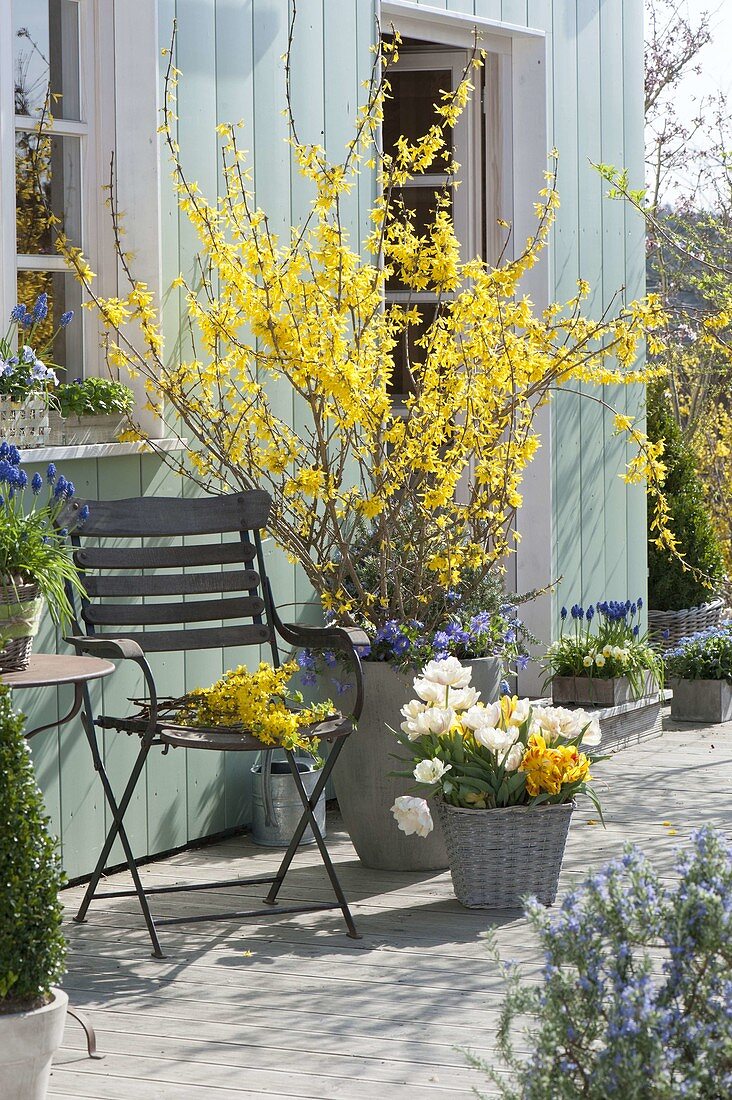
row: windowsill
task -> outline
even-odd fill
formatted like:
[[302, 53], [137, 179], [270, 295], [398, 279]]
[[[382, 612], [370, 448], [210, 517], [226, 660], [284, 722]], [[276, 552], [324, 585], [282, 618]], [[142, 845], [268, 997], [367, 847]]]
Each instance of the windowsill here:
[[[24, 464], [47, 461], [107, 458], [142, 453], [155, 453], [152, 449], [143, 442], [113, 442], [73, 445], [49, 445], [37, 448], [25, 448], [22, 452]], [[164, 438], [153, 441], [155, 449], [170, 452], [185, 450], [185, 443], [176, 438]]]

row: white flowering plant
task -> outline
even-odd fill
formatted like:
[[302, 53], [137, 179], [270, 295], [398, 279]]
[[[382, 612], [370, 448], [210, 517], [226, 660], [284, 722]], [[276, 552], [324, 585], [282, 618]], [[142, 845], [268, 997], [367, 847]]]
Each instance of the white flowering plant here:
[[403, 707], [401, 729], [393, 733], [408, 755], [409, 770], [396, 773], [415, 779], [415, 794], [398, 797], [391, 811], [403, 832], [426, 837], [433, 826], [427, 798], [438, 797], [458, 808], [489, 809], [519, 805], [534, 806], [571, 802], [578, 793], [587, 793], [600, 812], [599, 803], [591, 788], [590, 764], [599, 757], [591, 751], [600, 743], [600, 724], [583, 710], [540, 706], [514, 696], [503, 696], [499, 702], [482, 703], [479, 692], [471, 685], [471, 668], [463, 666], [456, 657], [430, 661], [414, 681], [415, 698]]

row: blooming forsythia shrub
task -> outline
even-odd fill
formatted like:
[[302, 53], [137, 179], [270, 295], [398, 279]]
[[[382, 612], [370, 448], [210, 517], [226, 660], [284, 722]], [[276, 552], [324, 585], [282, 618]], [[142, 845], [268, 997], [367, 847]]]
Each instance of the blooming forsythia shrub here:
[[[429, 172], [455, 176], [449, 135], [470, 95], [473, 58], [458, 86], [434, 106], [434, 122], [415, 144], [401, 138], [390, 152], [379, 148], [384, 99], [392, 93], [380, 66], [395, 59], [399, 40], [384, 44], [342, 163], [332, 163], [321, 146], [300, 142], [291, 117], [293, 160], [313, 192], [310, 212], [303, 223], [278, 236], [254, 196], [252, 175], [234, 125], [219, 125], [225, 195], [211, 200], [186, 176], [175, 134], [177, 69], [169, 63], [162, 131], [169, 146], [181, 211], [197, 232], [201, 252], [193, 275], [174, 280], [183, 292], [195, 351], [166, 360], [156, 306], [146, 284], [130, 276], [131, 290], [120, 298], [93, 297], [106, 329], [109, 362], [144, 376], [151, 407], [165, 412], [189, 441], [189, 473], [207, 489], [267, 487], [273, 496], [271, 531], [293, 561], [299, 561], [325, 606], [347, 619], [378, 626], [390, 619], [420, 619], [423, 605], [459, 582], [462, 569], [483, 567], [508, 552], [523, 474], [540, 444], [533, 424], [536, 411], [558, 385], [644, 382], [650, 373], [637, 360], [638, 343], [655, 319], [651, 301], [626, 303], [617, 314], [590, 321], [581, 310], [590, 288], [581, 281], [572, 300], [537, 311], [521, 291], [521, 280], [544, 250], [558, 202], [551, 175], [537, 205], [536, 234], [496, 267], [480, 258], [462, 258], [451, 218], [451, 187], [438, 194], [433, 220], [424, 233], [400, 197], [408, 181]], [[363, 168], [376, 173], [379, 186], [363, 248], [350, 240], [342, 219], [343, 206]], [[378, 547], [380, 588], [365, 588], [352, 549], [355, 531], [366, 522]], [[417, 346], [409, 366], [412, 390], [398, 409], [391, 394], [395, 351], [411, 330]], [[644, 445], [625, 473], [630, 481], [662, 478], [658, 452]], [[437, 314], [421, 334], [420, 292], [438, 297]], [[385, 288], [391, 278], [408, 292], [404, 301], [385, 303]], [[627, 416], [617, 430], [634, 430]], [[407, 538], [399, 520], [409, 513]], [[65, 249], [78, 270], [80, 257]]]
[[471, 1059], [489, 1073], [505, 1100], [605, 1100], [621, 1096], [630, 1100], [722, 1100], [732, 1094], [732, 848], [722, 835], [705, 828], [694, 834], [692, 849], [677, 858], [677, 881], [664, 883], [638, 850], [631, 847], [564, 898], [559, 912], [551, 915], [537, 903], [529, 904], [527, 914], [544, 951], [543, 983], [523, 984], [517, 965], [503, 967], [510, 983], [500, 1022], [498, 1041], [502, 1072]]

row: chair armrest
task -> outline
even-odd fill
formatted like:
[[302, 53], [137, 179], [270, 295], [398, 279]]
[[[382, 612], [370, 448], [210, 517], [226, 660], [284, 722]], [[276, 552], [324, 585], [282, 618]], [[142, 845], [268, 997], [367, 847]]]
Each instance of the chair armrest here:
[[278, 631], [284, 639], [293, 643], [315, 648], [327, 648], [331, 645], [335, 648], [344, 649], [349, 652], [356, 647], [370, 645], [369, 637], [363, 630], [353, 627], [313, 627], [300, 624], [285, 624], [278, 621], [277, 626]]
[[130, 660], [139, 665], [145, 681], [150, 709], [150, 714], [146, 736], [153, 737], [157, 727], [158, 703], [157, 691], [153, 674], [144, 652], [138, 643], [132, 639], [81, 635], [64, 637], [64, 641], [73, 646], [80, 653], [85, 653], [92, 656], [123, 660]]
[[122, 659], [145, 660], [143, 651], [137, 642], [131, 639], [115, 639], [104, 637], [82, 636], [70, 636], [64, 638], [64, 641], [71, 645], [80, 653], [86, 653], [92, 656]]

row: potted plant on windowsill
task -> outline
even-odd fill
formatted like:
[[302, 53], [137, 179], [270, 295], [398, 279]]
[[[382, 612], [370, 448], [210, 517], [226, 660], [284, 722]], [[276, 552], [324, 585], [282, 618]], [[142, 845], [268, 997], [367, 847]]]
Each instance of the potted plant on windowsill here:
[[[455, 893], [461, 904], [473, 908], [506, 908], [519, 906], [524, 895], [533, 894], [546, 906], [553, 903], [575, 796], [587, 792], [599, 810], [599, 805], [590, 787], [592, 754], [583, 750], [600, 742], [599, 724], [582, 710], [534, 706], [527, 699], [505, 696], [498, 702], [484, 703], [470, 683], [471, 670], [450, 657], [429, 663], [413, 683], [415, 697], [402, 710], [404, 720], [396, 737], [408, 758], [410, 770], [400, 773], [416, 781], [416, 790], [432, 799], [446, 843]], [[427, 799], [405, 794], [396, 799], [392, 812], [400, 830], [418, 837], [429, 837], [433, 824]]]
[[47, 831], [48, 820], [34, 775], [28, 746], [23, 736], [23, 718], [11, 709], [10, 689], [0, 684], [0, 1081], [3, 1100], [42, 1100], [46, 1093], [53, 1053], [61, 1045], [68, 998], [56, 985], [65, 970], [65, 941], [61, 930], [62, 908], [57, 894], [64, 880], [55, 842]]
[[732, 621], [727, 621], [716, 627], [712, 627], [683, 639], [664, 654], [666, 670], [673, 689], [671, 715], [673, 719], [714, 724], [732, 721]]
[[39, 447], [49, 442], [49, 405], [52, 400], [51, 394], [58, 382], [56, 373], [45, 361], [58, 332], [69, 324], [73, 317], [72, 311], [63, 314], [57, 329], [37, 352], [33, 347], [39, 334], [39, 327], [46, 323], [48, 316], [48, 297], [43, 292], [37, 299], [31, 312], [22, 304], [16, 305], [11, 313], [9, 329], [0, 341], [0, 439], [22, 447]]
[[[45, 601], [55, 623], [62, 624], [72, 617], [66, 590], [67, 583], [82, 592], [65, 532], [57, 529], [56, 520], [61, 510], [74, 493], [74, 484], [57, 473], [54, 463], [47, 467], [45, 503], [39, 501], [45, 482], [37, 471], [30, 480], [21, 466], [22, 458], [17, 448], [4, 441], [0, 444], [0, 672], [22, 670], [28, 666], [34, 636], [37, 632]], [[89, 513], [86, 505], [79, 511], [79, 521], [82, 525]]]
[[[569, 613], [564, 606], [561, 610], [561, 636], [547, 651], [546, 658], [554, 703], [586, 704], [604, 708], [616, 707], [650, 695], [660, 690], [663, 684], [663, 662], [640, 632], [640, 618], [643, 602], [640, 597], [635, 601], [601, 601], [585, 610], [576, 603]], [[568, 631], [566, 623], [570, 615], [572, 626]]]
[[76, 445], [116, 441], [134, 405], [134, 394], [130, 387], [112, 379], [91, 377], [83, 380], [79, 378], [59, 386], [56, 395], [59, 410], [51, 415], [52, 443]]

